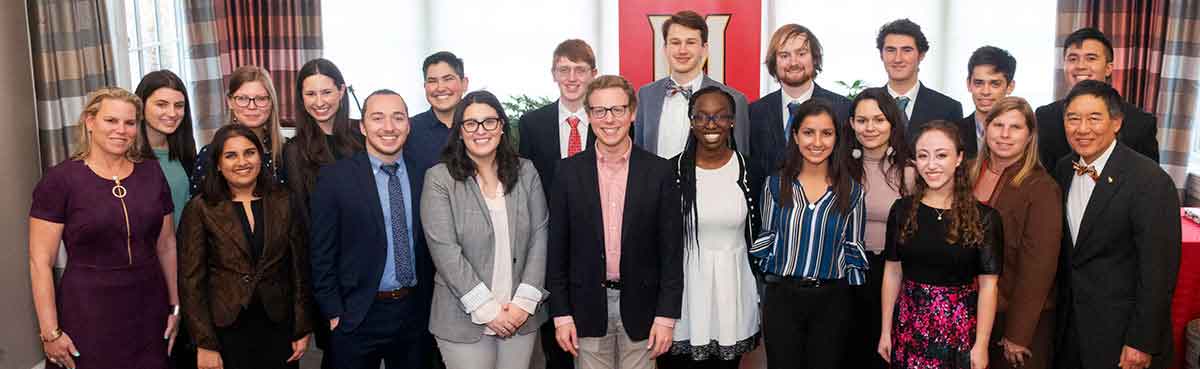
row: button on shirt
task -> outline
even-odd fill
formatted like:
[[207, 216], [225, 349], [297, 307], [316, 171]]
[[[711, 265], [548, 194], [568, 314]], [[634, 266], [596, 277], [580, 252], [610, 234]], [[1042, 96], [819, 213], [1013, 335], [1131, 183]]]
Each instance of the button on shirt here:
[[803, 103], [811, 99], [815, 88], [813, 88], [816, 84], [811, 84], [809, 88], [800, 94], [800, 96], [794, 97], [790, 96], [785, 90], [781, 89], [781, 104], [782, 114], [781, 116], [784, 120], [781, 127], [786, 134], [788, 128], [790, 117], [791, 119], [791, 113], [788, 107], [789, 103]]
[[560, 100], [558, 104], [559, 137], [560, 149], [560, 158], [568, 158], [568, 147], [571, 127], [567, 121], [569, 117], [573, 116], [577, 117], [580, 121], [576, 128], [581, 139], [581, 148], [586, 149], [589, 126], [587, 114], [585, 114], [582, 105], [577, 112], [571, 112]]
[[919, 80], [910, 90], [902, 94], [892, 89], [891, 85], [887, 85], [886, 89], [893, 99], [897, 99], [902, 96], [909, 98], [909, 103], [904, 111], [905, 117], [910, 119], [916, 104], [916, 100], [921, 84]]
[[[401, 286], [397, 280], [395, 260], [395, 246], [393, 242], [393, 234], [391, 223], [390, 197], [388, 187], [389, 175], [380, 168], [386, 163], [372, 155], [368, 154], [381, 207], [386, 235], [386, 258], [384, 270], [379, 286], [379, 291], [390, 291], [409, 286]], [[410, 257], [415, 254], [412, 248], [413, 242], [412, 221], [413, 217], [412, 208], [412, 193], [405, 161], [402, 155], [397, 158], [396, 162], [400, 166], [396, 172], [401, 184], [404, 197], [406, 220], [406, 226], [410, 230], [409, 235], [410, 258], [409, 262], [415, 267], [415, 261]]]
[[[688, 107], [688, 98], [681, 93], [672, 94], [667, 93], [664, 98], [662, 111], [658, 127], [657, 155], [664, 158], [671, 158], [683, 152], [691, 127], [690, 120], [687, 115]], [[705, 75], [701, 74], [691, 81], [678, 84], [685, 88], [689, 88], [694, 92], [698, 91], [701, 87]]]
[[[1078, 234], [1084, 214], [1097, 183], [1089, 175], [1077, 175], [1072, 171], [1072, 178], [1067, 196], [1067, 207], [1066, 211], [1068, 219], [1070, 235], [1072, 239], [1072, 244], [1076, 243]], [[1115, 139], [1101, 156], [1091, 163], [1085, 163], [1081, 156], [1078, 162], [1081, 164], [1094, 166], [1096, 173], [1101, 174], [1116, 145]], [[1099, 178], [1104, 181], [1104, 176]]]
[[622, 154], [616, 155], [607, 154], [600, 150], [596, 150], [597, 166], [604, 232], [606, 279], [611, 280], [620, 280], [620, 268], [622, 224], [627, 182], [629, 171], [629, 160], [632, 149], [631, 143]]

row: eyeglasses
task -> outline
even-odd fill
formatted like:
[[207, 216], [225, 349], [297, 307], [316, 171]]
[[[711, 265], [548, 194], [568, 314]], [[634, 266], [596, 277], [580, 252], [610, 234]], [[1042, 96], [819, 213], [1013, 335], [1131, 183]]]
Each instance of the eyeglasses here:
[[258, 107], [266, 107], [271, 104], [271, 100], [269, 96], [261, 96], [251, 97], [243, 95], [233, 96], [234, 101], [238, 106], [243, 107], [248, 107], [252, 104]]
[[576, 67], [568, 67], [564, 66], [562, 67], [558, 67], [553, 70], [556, 75], [561, 77], [565, 77], [569, 76], [573, 74], [583, 76], [595, 69], [580, 66]]
[[589, 117], [593, 119], [602, 119], [608, 116], [610, 112], [614, 118], [622, 118], [629, 112], [629, 104], [625, 105], [619, 105], [608, 107], [589, 107], [587, 110]]
[[480, 120], [468, 119], [463, 121], [462, 126], [463, 131], [470, 133], [474, 133], [478, 131], [481, 126], [486, 131], [494, 131], [500, 126], [501, 120], [496, 117], [489, 117], [491, 118], [486, 118], [481, 121]]
[[691, 124], [694, 125], [701, 126], [710, 123], [717, 123], [722, 126], [732, 124], [735, 118], [733, 115], [726, 114], [716, 115], [708, 115], [700, 113], [695, 113], [690, 118]]

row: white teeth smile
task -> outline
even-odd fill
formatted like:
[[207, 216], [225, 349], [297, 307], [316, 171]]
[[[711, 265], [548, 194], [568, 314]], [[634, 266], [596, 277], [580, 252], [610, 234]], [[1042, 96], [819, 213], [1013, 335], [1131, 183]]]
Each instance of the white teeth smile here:
[[473, 141], [477, 144], [485, 144], [491, 141], [491, 138], [481, 138], [479, 139], [474, 139]]
[[703, 136], [706, 142], [715, 142], [720, 139], [720, 134], [704, 134]]
[[601, 128], [601, 131], [607, 134], [615, 134], [619, 131], [615, 128]]

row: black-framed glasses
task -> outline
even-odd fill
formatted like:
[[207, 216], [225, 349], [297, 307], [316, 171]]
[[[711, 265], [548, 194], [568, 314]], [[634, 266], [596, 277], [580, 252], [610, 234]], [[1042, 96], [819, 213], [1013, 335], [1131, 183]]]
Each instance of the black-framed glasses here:
[[593, 119], [602, 119], [606, 117], [611, 113], [614, 118], [623, 118], [629, 111], [629, 104], [625, 105], [617, 105], [609, 107], [589, 107], [587, 110], [589, 117]]
[[718, 123], [721, 125], [728, 125], [733, 123], [735, 118], [732, 114], [728, 114], [709, 115], [701, 113], [695, 113], [690, 118], [691, 125], [696, 125], [698, 126], [710, 123]]
[[242, 95], [236, 95], [232, 97], [236, 105], [242, 107], [248, 107], [252, 104], [258, 107], [266, 107], [271, 104], [271, 100], [269, 96], [259, 96], [253, 97]]
[[468, 133], [474, 133], [482, 127], [486, 131], [494, 131], [500, 126], [501, 120], [496, 117], [491, 117], [481, 120], [469, 119], [463, 120], [462, 129]]

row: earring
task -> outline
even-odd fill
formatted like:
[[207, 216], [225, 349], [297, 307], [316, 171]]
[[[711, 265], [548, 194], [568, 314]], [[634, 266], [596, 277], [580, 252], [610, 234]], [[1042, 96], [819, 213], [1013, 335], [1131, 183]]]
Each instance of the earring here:
[[862, 150], [858, 148], [856, 148], [852, 150], [851, 155], [854, 159], [860, 159], [862, 156]]
[[889, 146], [886, 151], [886, 156], [892, 156], [894, 153], [894, 149], [890, 146]]

